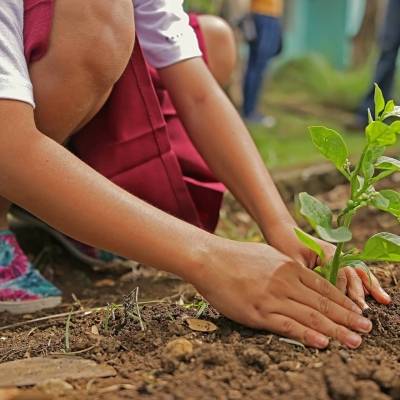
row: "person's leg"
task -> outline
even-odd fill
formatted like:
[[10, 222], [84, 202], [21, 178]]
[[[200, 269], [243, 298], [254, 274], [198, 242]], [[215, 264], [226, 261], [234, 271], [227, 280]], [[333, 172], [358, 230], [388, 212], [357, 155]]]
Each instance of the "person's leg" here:
[[[396, 69], [396, 63], [398, 56], [400, 44], [400, 26], [398, 22], [398, 17], [400, 14], [400, 0], [390, 0], [388, 6], [384, 23], [383, 29], [380, 40], [380, 45], [381, 49], [373, 80], [381, 88], [386, 99], [390, 99], [392, 94]], [[361, 123], [364, 124], [367, 122], [367, 108], [373, 110], [374, 106], [374, 88], [373, 84], [359, 108], [358, 115]]]
[[257, 34], [257, 38], [254, 42], [250, 44], [250, 52], [248, 64], [244, 82], [244, 96], [243, 113], [245, 117], [249, 117], [256, 112], [256, 108], [261, 90], [263, 85], [264, 77], [265, 72], [270, 61], [279, 51], [281, 44], [281, 27], [279, 19], [272, 17], [258, 14], [254, 14], [254, 18]]
[[198, 16], [199, 22], [206, 44], [208, 59], [208, 65], [211, 72], [221, 86], [224, 87], [228, 85], [236, 63], [237, 57], [236, 45], [233, 32], [228, 23], [221, 18], [209, 15], [202, 15]]
[[[56, 0], [55, 11], [49, 49], [45, 57], [29, 66], [36, 104], [35, 119], [38, 129], [58, 142], [63, 143], [75, 132], [95, 115], [106, 101], [115, 83], [123, 73], [131, 56], [134, 43], [134, 16], [132, 0], [120, 0], [111, 2], [107, 0]], [[42, 277], [31, 265], [10, 231], [4, 230], [0, 234], [0, 310], [8, 310], [12, 312], [30, 312], [55, 305], [59, 298], [59, 291]], [[0, 198], [0, 221], [4, 225], [6, 211], [9, 205], [6, 200]]]

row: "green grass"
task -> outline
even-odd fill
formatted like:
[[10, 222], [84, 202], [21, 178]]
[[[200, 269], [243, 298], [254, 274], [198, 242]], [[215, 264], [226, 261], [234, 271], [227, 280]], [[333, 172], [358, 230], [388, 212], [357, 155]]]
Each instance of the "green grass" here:
[[322, 162], [322, 158], [312, 145], [307, 128], [312, 125], [324, 125], [336, 130], [344, 135], [352, 154], [359, 155], [364, 143], [364, 137], [363, 132], [352, 132], [345, 128], [353, 120], [354, 112], [369, 86], [371, 81], [371, 64], [355, 71], [337, 71], [319, 56], [310, 56], [285, 63], [276, 69], [267, 85], [263, 100], [263, 110], [277, 118], [277, 125], [273, 128], [267, 129], [257, 125], [249, 125], [250, 130], [264, 160], [271, 170], [300, 167]]

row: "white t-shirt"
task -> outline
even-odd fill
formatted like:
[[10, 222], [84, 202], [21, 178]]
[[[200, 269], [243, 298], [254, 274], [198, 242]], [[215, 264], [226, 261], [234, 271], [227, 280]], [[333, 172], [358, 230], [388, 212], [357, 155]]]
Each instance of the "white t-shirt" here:
[[[195, 33], [189, 24], [189, 18], [183, 9], [183, 0], [134, 0], [136, 30], [147, 61], [156, 68], [162, 68], [190, 58], [202, 56]], [[26, 102], [34, 106], [32, 87], [24, 55], [23, 33], [24, 21], [24, 7], [23, 0], [1, 0], [0, 11], [0, 99], [11, 99]]]

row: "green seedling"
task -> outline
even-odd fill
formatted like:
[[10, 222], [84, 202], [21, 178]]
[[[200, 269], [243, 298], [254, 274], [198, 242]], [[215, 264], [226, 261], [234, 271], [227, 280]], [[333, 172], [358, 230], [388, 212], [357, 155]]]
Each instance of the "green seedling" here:
[[321, 126], [314, 126], [309, 128], [310, 135], [313, 143], [323, 156], [333, 163], [339, 171], [348, 181], [350, 185], [349, 199], [344, 207], [335, 218], [329, 207], [316, 198], [306, 193], [301, 193], [298, 197], [298, 206], [300, 214], [305, 218], [320, 238], [337, 246], [334, 256], [331, 260], [326, 260], [324, 252], [319, 243], [311, 236], [296, 227], [296, 233], [299, 239], [306, 246], [319, 256], [321, 264], [315, 271], [335, 285], [340, 268], [347, 266], [364, 268], [368, 271], [367, 262], [377, 261], [400, 262], [400, 237], [388, 232], [378, 233], [367, 240], [363, 249], [347, 248], [347, 243], [352, 240], [351, 224], [353, 218], [360, 209], [366, 207], [372, 207], [391, 214], [400, 221], [400, 192], [389, 189], [379, 191], [375, 189], [375, 185], [380, 181], [396, 172], [400, 172], [400, 161], [383, 155], [388, 147], [395, 145], [400, 131], [400, 106], [396, 106], [393, 100], [386, 102], [380, 88], [375, 84], [375, 106], [374, 115], [368, 110], [369, 122], [365, 130], [365, 146], [358, 162], [353, 166], [350, 161], [348, 148], [341, 134], [331, 129]]

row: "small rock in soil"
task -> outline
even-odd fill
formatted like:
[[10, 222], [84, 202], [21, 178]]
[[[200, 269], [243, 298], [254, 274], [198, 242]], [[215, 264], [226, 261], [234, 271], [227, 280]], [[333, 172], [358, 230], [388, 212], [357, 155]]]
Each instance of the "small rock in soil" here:
[[165, 348], [164, 355], [169, 358], [175, 359], [181, 361], [187, 360], [193, 352], [193, 347], [192, 343], [188, 340], [183, 338], [179, 338], [171, 341], [167, 344]]
[[261, 350], [255, 347], [251, 347], [246, 349], [245, 349], [242, 354], [242, 358], [243, 360], [247, 365], [256, 367], [262, 371], [264, 371], [268, 366], [271, 362], [271, 361], [270, 357]]
[[73, 390], [73, 386], [66, 382], [66, 381], [59, 379], [49, 379], [37, 385], [36, 388], [37, 389], [44, 393], [49, 395], [60, 396], [67, 394], [69, 391]]
[[295, 371], [299, 369], [301, 365], [299, 362], [293, 361], [283, 361], [285, 362], [281, 362], [278, 366], [282, 371]]

